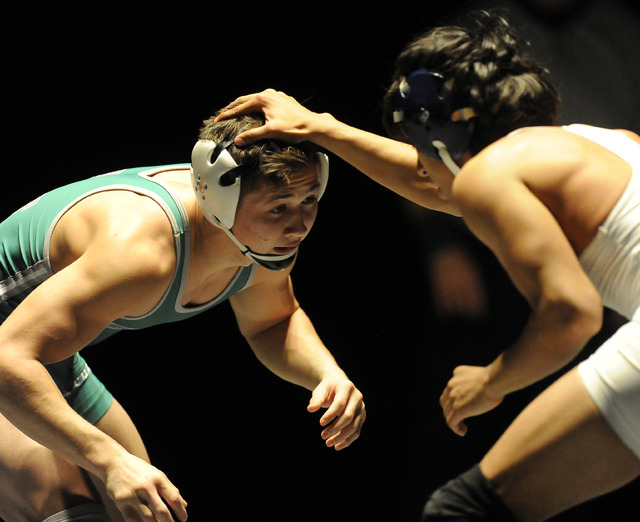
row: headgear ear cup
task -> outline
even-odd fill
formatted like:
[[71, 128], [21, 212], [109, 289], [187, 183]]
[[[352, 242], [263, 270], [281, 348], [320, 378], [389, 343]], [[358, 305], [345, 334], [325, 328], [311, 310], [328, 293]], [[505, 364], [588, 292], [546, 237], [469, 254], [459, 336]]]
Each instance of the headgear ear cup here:
[[192, 184], [200, 205], [206, 218], [215, 225], [221, 225], [226, 228], [231, 229], [234, 223], [236, 211], [240, 196], [240, 178], [236, 177], [231, 184], [228, 179], [223, 177], [233, 170], [239, 167], [226, 148], [232, 144], [234, 140], [228, 140], [217, 145], [212, 140], [199, 140], [195, 145], [192, 152], [191, 174]]
[[471, 136], [468, 120], [476, 115], [472, 108], [454, 108], [449, 91], [445, 87], [444, 78], [439, 74], [420, 68], [401, 81], [397, 94], [396, 109], [394, 113], [394, 122], [399, 124], [408, 139], [420, 152], [433, 159], [444, 161], [451, 170], [460, 170], [453, 161], [459, 159], [469, 148]]
[[320, 185], [317, 199], [320, 200], [326, 189], [328, 183], [329, 171], [329, 159], [326, 153], [319, 152], [317, 153], [319, 166], [318, 179]]

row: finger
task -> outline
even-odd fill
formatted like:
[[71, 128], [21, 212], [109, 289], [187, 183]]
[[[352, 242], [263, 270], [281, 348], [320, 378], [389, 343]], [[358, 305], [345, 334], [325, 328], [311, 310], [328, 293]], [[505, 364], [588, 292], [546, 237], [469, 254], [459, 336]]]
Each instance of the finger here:
[[258, 93], [254, 93], [238, 97], [237, 99], [222, 110], [218, 116], [214, 120], [214, 122], [238, 116], [239, 115], [258, 111], [263, 109], [267, 102], [269, 95], [273, 95], [276, 91], [270, 88]]
[[441, 406], [444, 406], [448, 402], [450, 398], [451, 390], [450, 381], [446, 386], [441, 395], [439, 401]]
[[333, 421], [323, 433], [323, 438], [327, 439], [345, 428], [360, 418], [361, 415], [364, 415], [364, 403], [361, 395], [351, 394], [344, 408], [338, 407], [341, 409]]
[[329, 447], [333, 446], [356, 433], [354, 440], [358, 437], [366, 417], [366, 411], [364, 402], [361, 397], [352, 397], [352, 399], [340, 416], [336, 418], [332, 424], [322, 432], [322, 438], [327, 441]]
[[347, 406], [347, 401], [344, 397], [336, 396], [329, 406], [327, 410], [320, 420], [320, 426], [327, 426], [344, 414]]
[[[144, 520], [155, 520], [159, 522], [175, 522], [168, 508], [164, 502], [163, 503], [161, 499], [157, 498], [155, 499], [151, 499], [147, 501], [147, 506], [143, 506], [141, 513], [143, 514]], [[149, 514], [146, 513], [147, 509], [149, 510]]]
[[247, 112], [251, 112], [256, 105], [257, 93], [246, 95], [239, 97], [221, 110], [220, 114], [215, 117], [214, 122], [218, 122], [221, 120], [231, 118]]
[[310, 402], [307, 407], [307, 411], [311, 413], [313, 413], [317, 411], [322, 407], [321, 404], [313, 402]]
[[157, 520], [153, 512], [148, 506], [144, 505], [142, 505], [140, 509], [140, 511], [143, 520]]
[[448, 393], [443, 395], [440, 399], [440, 403], [443, 415], [447, 419], [451, 415], [451, 411], [453, 407], [453, 401]]
[[148, 520], [163, 522], [174, 522], [168, 509], [164, 503], [158, 499], [153, 500], [151, 495], [146, 492], [135, 497], [128, 499], [124, 505], [117, 505], [125, 520], [129, 521]]
[[235, 139], [235, 144], [239, 146], [243, 146], [248, 145], [257, 141], [268, 139], [276, 136], [276, 134], [270, 131], [268, 124], [265, 124], [260, 126], [249, 129], [237, 135]]
[[451, 430], [457, 433], [457, 425], [464, 419], [460, 417], [459, 413], [455, 407], [454, 401], [450, 397], [442, 404], [443, 416], [446, 423]]
[[355, 440], [359, 438], [360, 434], [359, 430], [355, 432], [341, 441], [337, 441], [333, 447], [336, 451], [339, 451], [344, 449], [350, 446]]
[[354, 432], [345, 433], [341, 432], [340, 433], [328, 440], [326, 442], [327, 447], [333, 448], [337, 451], [344, 448], [348, 446], [351, 442], [347, 443], [347, 441], [351, 439], [351, 437], [355, 435], [354, 440], [358, 437]]
[[150, 519], [159, 522], [175, 522], [169, 507], [171, 508], [179, 521], [187, 521], [186, 502], [181, 496], [177, 488], [170, 483], [159, 483], [156, 490], [140, 496], [140, 500], [144, 507], [141, 511], [145, 511], [143, 514], [145, 520], [149, 518], [146, 514], [146, 509], [150, 509]]
[[466, 424], [462, 421], [458, 423], [458, 424], [451, 428], [454, 433], [462, 437], [466, 435], [468, 429]]
[[327, 439], [326, 443], [328, 447], [334, 447], [334, 449], [339, 450], [343, 449], [347, 447], [360, 436], [363, 424], [366, 419], [366, 413], [363, 407], [363, 410], [354, 419], [351, 423], [341, 430], [338, 433]]
[[464, 421], [465, 417], [461, 412], [454, 409], [452, 409], [446, 417], [446, 422], [450, 429], [455, 433], [460, 436], [464, 436], [468, 430]]
[[[331, 446], [330, 442], [343, 431], [348, 434], [353, 430], [348, 429], [352, 421], [353, 423], [353, 418], [347, 418], [347, 416], [340, 416], [335, 419], [327, 428], [322, 431], [321, 435], [322, 439], [326, 441], [328, 446]], [[340, 422], [340, 425], [337, 424]]]
[[[443, 406], [443, 414], [448, 424], [456, 423], [456, 417], [459, 413], [455, 405], [455, 401], [450, 398]], [[460, 417], [457, 421], [463, 420]]]
[[186, 521], [188, 516], [186, 508], [188, 504], [187, 503], [180, 494], [178, 489], [173, 486], [169, 487], [165, 486], [161, 486], [159, 489], [162, 497], [173, 511], [173, 512], [180, 521]]

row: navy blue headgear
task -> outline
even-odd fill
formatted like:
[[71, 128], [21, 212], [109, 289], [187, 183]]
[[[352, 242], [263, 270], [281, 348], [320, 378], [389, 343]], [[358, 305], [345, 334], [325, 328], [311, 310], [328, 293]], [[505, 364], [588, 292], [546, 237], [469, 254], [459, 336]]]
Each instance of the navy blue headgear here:
[[400, 126], [410, 143], [426, 156], [444, 162], [456, 175], [459, 169], [453, 160], [458, 160], [469, 148], [471, 137], [468, 120], [476, 115], [472, 108], [456, 108], [452, 107], [449, 91], [445, 87], [442, 75], [420, 68], [401, 81], [397, 92], [396, 107], [393, 114], [394, 122]]

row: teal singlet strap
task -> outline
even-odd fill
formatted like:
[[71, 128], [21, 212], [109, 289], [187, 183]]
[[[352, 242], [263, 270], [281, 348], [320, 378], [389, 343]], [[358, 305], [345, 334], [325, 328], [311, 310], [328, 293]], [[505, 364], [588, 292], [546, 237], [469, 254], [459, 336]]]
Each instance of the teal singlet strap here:
[[181, 305], [181, 299], [188, 273], [190, 244], [189, 222], [184, 206], [170, 185], [154, 179], [153, 175], [163, 171], [189, 168], [189, 163], [172, 165], [126, 169], [89, 178], [54, 189], [21, 208], [0, 224], [0, 315], [6, 316], [37, 286], [53, 274], [48, 253], [50, 239], [57, 222], [71, 207], [90, 195], [110, 190], [128, 190], [152, 197], [163, 209], [172, 225], [177, 259], [177, 265], [173, 281], [160, 302], [151, 312], [142, 317], [118, 319], [96, 339], [94, 343], [122, 329], [140, 329], [163, 323], [186, 319], [222, 302], [249, 284], [256, 270], [256, 265], [239, 268], [231, 283], [217, 298], [200, 306], [186, 308]]
[[[129, 169], [127, 173], [163, 189], [158, 192], [168, 206], [165, 210], [168, 214], [174, 227], [174, 236], [176, 240], [177, 265], [173, 280], [162, 299], [155, 308], [143, 316], [137, 317], [126, 317], [116, 320], [101, 335], [96, 342], [120, 330], [140, 329], [170, 322], [180, 321], [201, 313], [214, 306], [218, 305], [246, 287], [252, 280], [257, 268], [256, 263], [246, 267], [239, 267], [235, 275], [225, 289], [213, 300], [198, 306], [184, 307], [181, 302], [188, 275], [190, 257], [190, 238], [188, 218], [181, 202], [170, 186], [154, 179], [150, 176], [160, 170], [166, 170], [171, 167]], [[183, 164], [176, 167], [185, 168], [189, 166]]]

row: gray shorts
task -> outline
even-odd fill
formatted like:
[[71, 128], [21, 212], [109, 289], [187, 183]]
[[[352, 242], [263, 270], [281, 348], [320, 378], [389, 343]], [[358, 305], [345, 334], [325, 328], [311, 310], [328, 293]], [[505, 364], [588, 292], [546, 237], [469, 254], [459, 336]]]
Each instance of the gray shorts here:
[[640, 458], [640, 323], [632, 321], [624, 325], [589, 358], [578, 366], [579, 373], [589, 393], [605, 418], [623, 442]]
[[103, 506], [95, 504], [85, 504], [64, 510], [47, 518], [42, 522], [112, 522], [105, 509]]

